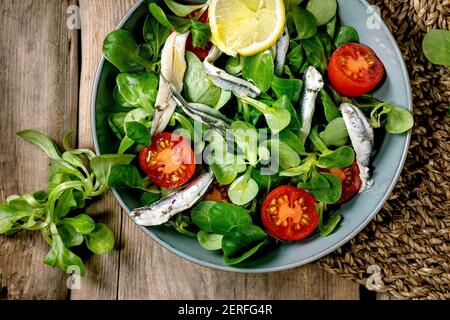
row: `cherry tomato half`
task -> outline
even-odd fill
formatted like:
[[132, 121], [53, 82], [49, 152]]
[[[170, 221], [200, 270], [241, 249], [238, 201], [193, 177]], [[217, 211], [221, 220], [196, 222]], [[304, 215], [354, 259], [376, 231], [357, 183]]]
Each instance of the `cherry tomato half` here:
[[[212, 43], [210, 42], [203, 48], [197, 48], [193, 46], [192, 41], [192, 34], [190, 33], [187, 40], [186, 45], [186, 50], [191, 52], [195, 54], [202, 61], [204, 61], [208, 55], [210, 50], [212, 47]], [[198, 20], [199, 22], [207, 24], [209, 23], [209, 19], [208, 10], [206, 10]], [[185, 18], [193, 18], [199, 14], [200, 10], [201, 9], [198, 9], [193, 12]]]
[[203, 199], [206, 201], [212, 201], [222, 203], [230, 203], [230, 200], [228, 196], [228, 186], [221, 186], [215, 181], [214, 181], [209, 188]]
[[372, 91], [380, 82], [383, 78], [385, 73], [384, 65], [372, 49], [363, 45], [355, 43], [347, 43], [338, 48], [333, 54], [330, 60], [328, 70], [328, 76], [331, 83], [335, 90], [341, 94], [351, 97], [357, 97]]
[[140, 154], [140, 166], [154, 184], [167, 189], [173, 189], [178, 187], [189, 181], [194, 174], [195, 170], [195, 158], [194, 153], [189, 144], [183, 137], [170, 133], [158, 133], [153, 137], [151, 146], [143, 148]]
[[321, 169], [320, 172], [330, 173], [338, 177], [341, 182], [342, 186], [342, 195], [340, 199], [336, 204], [338, 205], [346, 202], [353, 198], [359, 191], [361, 187], [362, 183], [360, 176], [360, 171], [356, 161], [351, 166], [346, 168], [340, 169]]
[[291, 186], [281, 186], [273, 190], [266, 198], [262, 206], [261, 213], [262, 221], [267, 230], [272, 236], [281, 240], [293, 241], [303, 239], [309, 236], [316, 228], [318, 224], [318, 220], [319, 216], [316, 210], [316, 200], [313, 195], [301, 189]]

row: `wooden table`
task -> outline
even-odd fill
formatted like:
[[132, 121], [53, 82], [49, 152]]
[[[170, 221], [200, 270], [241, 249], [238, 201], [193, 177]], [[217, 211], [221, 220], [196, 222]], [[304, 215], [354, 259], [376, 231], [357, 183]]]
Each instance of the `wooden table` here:
[[[68, 130], [75, 129], [77, 133], [76, 145], [93, 148], [90, 120], [90, 96], [97, 64], [101, 56], [102, 41], [134, 3], [134, 0], [4, 0], [0, 2], [0, 176], [0, 202], [4, 202], [7, 196], [13, 194], [22, 194], [47, 187], [48, 158], [14, 135], [17, 130], [29, 128], [40, 130], [59, 142]], [[117, 245], [113, 253], [99, 257], [90, 257], [87, 261], [87, 276], [81, 280], [81, 290], [68, 290], [66, 283], [68, 275], [43, 264], [43, 260], [49, 249], [39, 234], [25, 232], [10, 238], [0, 236], [0, 298], [5, 299], [260, 299], [360, 299], [360, 289], [357, 284], [329, 274], [312, 264], [289, 271], [267, 274], [240, 274], [217, 271], [196, 265], [175, 256], [153, 242], [128, 218], [109, 192], [87, 210], [113, 229], [116, 235]], [[81, 29], [69, 30], [66, 23], [72, 9], [75, 4], [81, 11]]]

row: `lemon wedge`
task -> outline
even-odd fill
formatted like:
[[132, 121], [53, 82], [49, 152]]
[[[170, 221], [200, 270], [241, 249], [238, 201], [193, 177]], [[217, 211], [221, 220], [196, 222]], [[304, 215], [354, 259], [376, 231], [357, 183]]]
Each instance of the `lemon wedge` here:
[[229, 55], [234, 56], [238, 54], [245, 56], [250, 56], [269, 48], [274, 45], [283, 32], [286, 20], [284, 0], [211, 0], [209, 11], [209, 18], [212, 35], [212, 42], [222, 51]]

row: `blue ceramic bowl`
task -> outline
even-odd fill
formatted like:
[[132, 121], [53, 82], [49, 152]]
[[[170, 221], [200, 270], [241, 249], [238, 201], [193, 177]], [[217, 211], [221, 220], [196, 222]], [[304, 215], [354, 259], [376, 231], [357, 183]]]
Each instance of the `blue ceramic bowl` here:
[[[161, 227], [141, 228], [149, 237], [170, 251], [183, 258], [202, 265], [218, 269], [239, 272], [273, 272], [292, 268], [312, 262], [332, 252], [347, 242], [363, 229], [373, 218], [382, 207], [393, 189], [404, 165], [410, 141], [411, 133], [401, 135], [386, 135], [373, 161], [375, 186], [367, 192], [359, 195], [340, 209], [344, 219], [337, 231], [328, 237], [314, 236], [304, 241], [281, 245], [265, 256], [232, 267], [225, 264], [222, 257], [219, 253], [204, 250], [196, 240], [182, 235], [170, 229]], [[381, 100], [387, 101], [412, 111], [412, 99], [407, 70], [396, 42], [384, 23], [378, 19], [372, 7], [364, 0], [338, 0], [342, 24], [354, 27], [359, 33], [362, 43], [367, 45], [375, 51], [384, 63], [387, 73], [387, 78], [383, 85], [376, 91], [375, 96]], [[111, 144], [114, 139], [109, 129], [106, 113], [113, 103], [112, 92], [117, 71], [109, 62], [102, 58], [99, 64], [92, 95], [92, 127], [96, 150], [100, 154], [113, 153], [117, 146]], [[132, 30], [147, 12], [142, 0], [140, 0], [129, 12], [117, 27]], [[128, 212], [139, 206], [138, 199], [133, 193], [123, 190], [113, 190], [114, 195], [124, 209]]]

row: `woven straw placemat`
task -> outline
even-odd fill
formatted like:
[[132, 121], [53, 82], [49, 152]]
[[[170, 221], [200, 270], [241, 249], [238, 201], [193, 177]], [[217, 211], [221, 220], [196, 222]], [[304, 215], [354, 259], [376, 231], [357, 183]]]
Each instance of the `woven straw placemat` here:
[[334, 274], [340, 275], [366, 285], [368, 280], [372, 283], [373, 277], [367, 272], [372, 268], [381, 275], [377, 288], [372, 289], [402, 299], [450, 299], [450, 142], [450, 116], [448, 115], [450, 102], [450, 68], [431, 65], [423, 55], [421, 46], [423, 38], [427, 31], [435, 28], [450, 29], [450, 0], [372, 0], [371, 3], [380, 7], [382, 16], [396, 39], [404, 57], [410, 76], [414, 102], [415, 126], [406, 164], [401, 177], [394, 191], [381, 211], [365, 229], [347, 244], [335, 252], [319, 261], [321, 267]]

